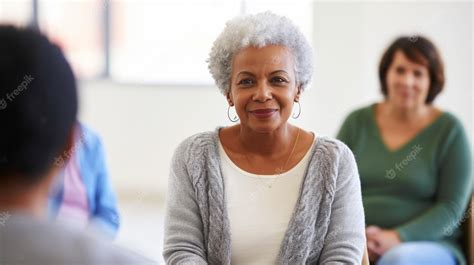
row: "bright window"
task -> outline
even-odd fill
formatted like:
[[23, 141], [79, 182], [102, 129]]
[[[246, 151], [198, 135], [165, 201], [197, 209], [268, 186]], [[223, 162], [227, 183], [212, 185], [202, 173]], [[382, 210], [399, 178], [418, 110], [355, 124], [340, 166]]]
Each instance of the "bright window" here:
[[39, 11], [38, 22], [40, 30], [47, 35], [54, 42], [62, 48], [71, 64], [74, 71], [77, 77], [89, 79], [97, 77], [102, 74], [104, 67], [103, 23], [102, 18], [104, 10], [104, 3], [100, 0], [38, 0]]
[[[251, 1], [235, 0], [113, 0], [38, 0], [35, 9], [32, 0], [0, 0], [0, 22], [24, 26], [32, 23], [62, 48], [71, 64], [77, 77], [83, 79], [104, 77], [121, 82], [166, 85], [212, 85], [213, 81], [208, 71], [206, 61], [214, 40], [223, 29], [226, 21], [240, 14], [252, 14], [268, 10], [288, 17], [298, 26], [312, 43], [313, 1], [281, 1], [255, 0]], [[37, 20], [32, 14], [37, 13]]]
[[0, 0], [0, 23], [5, 24], [10, 24], [18, 26], [25, 26], [31, 22], [32, 10], [32, 0]]

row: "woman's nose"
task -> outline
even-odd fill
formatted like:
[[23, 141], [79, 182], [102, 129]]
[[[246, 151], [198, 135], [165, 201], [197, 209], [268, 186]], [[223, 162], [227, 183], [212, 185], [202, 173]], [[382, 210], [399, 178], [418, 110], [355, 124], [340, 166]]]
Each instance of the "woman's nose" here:
[[415, 84], [415, 79], [414, 75], [410, 73], [406, 73], [400, 77], [400, 81], [404, 86], [411, 87]]
[[271, 87], [267, 82], [263, 81], [264, 82], [260, 82], [256, 89], [255, 93], [253, 97], [253, 100], [261, 102], [264, 102], [272, 98], [272, 94]]

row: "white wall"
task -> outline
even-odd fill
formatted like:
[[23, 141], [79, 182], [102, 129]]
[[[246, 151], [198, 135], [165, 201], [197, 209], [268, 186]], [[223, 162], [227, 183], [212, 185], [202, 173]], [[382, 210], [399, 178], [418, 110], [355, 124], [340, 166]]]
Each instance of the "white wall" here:
[[[294, 123], [322, 135], [335, 135], [344, 117], [353, 109], [381, 99], [377, 76], [377, 65], [382, 52], [393, 39], [400, 34], [420, 33], [432, 39], [441, 51], [445, 61], [447, 81], [444, 93], [434, 102], [440, 107], [453, 113], [460, 118], [472, 140], [473, 124], [472, 63], [473, 59], [472, 46], [473, 27], [472, 20], [473, 8], [470, 2], [447, 3], [413, 2], [394, 3], [374, 2], [316, 2], [314, 6], [314, 33], [316, 73], [312, 87], [302, 95], [302, 116]], [[176, 145], [186, 137], [201, 131], [212, 130], [219, 125], [228, 125], [226, 99], [213, 87], [171, 87], [128, 85], [120, 85], [109, 82], [85, 82], [80, 84], [82, 101], [81, 108], [81, 119], [101, 133], [106, 146], [113, 183], [120, 192], [141, 192], [161, 196], [166, 192], [167, 181], [170, 159]]]

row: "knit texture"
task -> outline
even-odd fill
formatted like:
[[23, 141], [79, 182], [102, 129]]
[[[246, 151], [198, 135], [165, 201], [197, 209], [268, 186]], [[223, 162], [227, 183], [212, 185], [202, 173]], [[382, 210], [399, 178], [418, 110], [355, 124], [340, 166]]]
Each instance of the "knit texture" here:
[[[354, 158], [350, 150], [340, 141], [324, 137], [318, 137], [311, 151], [311, 156], [300, 191], [299, 197], [280, 248], [277, 264], [360, 264], [365, 244], [364, 217], [358, 173]], [[164, 248], [163, 254], [167, 264], [230, 264], [231, 258], [230, 230], [225, 201], [225, 187], [218, 148], [219, 139], [218, 130], [197, 134], [185, 140], [176, 150], [172, 160], [166, 210]]]

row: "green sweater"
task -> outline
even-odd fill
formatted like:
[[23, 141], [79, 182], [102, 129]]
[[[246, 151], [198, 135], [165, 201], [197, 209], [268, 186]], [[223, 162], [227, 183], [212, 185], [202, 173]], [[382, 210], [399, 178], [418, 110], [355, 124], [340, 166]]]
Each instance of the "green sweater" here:
[[459, 120], [450, 113], [445, 112], [406, 144], [394, 151], [390, 151], [383, 142], [378, 128], [375, 121], [374, 109], [375, 103], [367, 107], [352, 112], [345, 120], [338, 134], [338, 139], [346, 143], [354, 153], [357, 162], [361, 180], [363, 201], [366, 220], [366, 225], [376, 225], [386, 229], [395, 229], [399, 234], [402, 241], [433, 241], [438, 242], [450, 248], [457, 258], [460, 264], [467, 264], [458, 241], [462, 233], [459, 228], [465, 219], [465, 212], [472, 190], [471, 163], [471, 156], [468, 139]]

